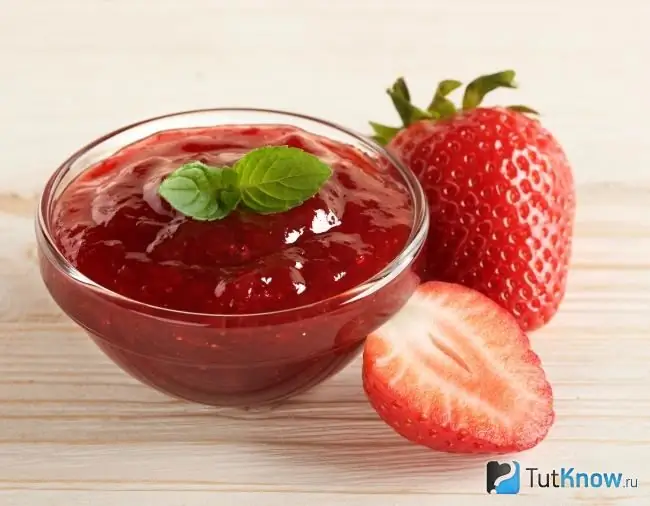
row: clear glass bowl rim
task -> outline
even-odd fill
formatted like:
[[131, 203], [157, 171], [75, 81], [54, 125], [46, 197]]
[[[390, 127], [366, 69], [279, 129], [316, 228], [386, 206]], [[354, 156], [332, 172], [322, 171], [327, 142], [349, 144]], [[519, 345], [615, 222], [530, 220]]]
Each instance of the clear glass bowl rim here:
[[[397, 277], [409, 267], [423, 246], [427, 236], [429, 225], [429, 214], [426, 196], [415, 174], [380, 145], [358, 133], [335, 123], [310, 116], [282, 110], [238, 107], [210, 108], [189, 110], [157, 116], [129, 124], [106, 134], [89, 143], [74, 153], [55, 170], [46, 183], [40, 197], [37, 211], [36, 228], [48, 259], [53, 262], [56, 268], [88, 289], [106, 298], [127, 304], [138, 311], [164, 318], [179, 319], [190, 317], [223, 319], [268, 316], [315, 309], [319, 306], [341, 306], [368, 297]], [[311, 122], [336, 130], [362, 145], [366, 150], [387, 158], [398, 170], [413, 202], [413, 225], [410, 236], [401, 252], [387, 265], [370, 279], [342, 293], [306, 305], [270, 312], [238, 314], [198, 313], [152, 305], [122, 295], [106, 288], [88, 278], [69, 262], [56, 246], [49, 229], [49, 217], [58, 187], [75, 162], [92, 150], [112, 138], [126, 132], [182, 116], [213, 114], [235, 114], [239, 113], [282, 116], [287, 119], [286, 125], [291, 125], [291, 119]], [[213, 126], [239, 123], [215, 122]], [[166, 128], [161, 124], [160, 132], [177, 128]], [[122, 149], [131, 143], [126, 143], [117, 149]], [[146, 138], [151, 133], [138, 138]]]

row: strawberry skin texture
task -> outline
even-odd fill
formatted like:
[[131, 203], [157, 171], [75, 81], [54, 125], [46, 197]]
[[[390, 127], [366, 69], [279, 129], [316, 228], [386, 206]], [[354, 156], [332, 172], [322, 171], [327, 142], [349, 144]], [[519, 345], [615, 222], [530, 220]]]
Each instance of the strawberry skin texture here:
[[550, 133], [536, 120], [516, 111], [495, 107], [471, 109], [437, 121], [419, 121], [399, 132], [388, 145], [388, 149], [418, 176], [428, 197], [431, 219], [428, 243], [427, 279], [459, 283], [478, 290], [511, 312], [524, 330], [534, 330], [544, 325], [554, 316], [564, 296], [570, 259], [575, 209], [575, 193], [572, 172], [562, 148]]
[[428, 282], [421, 286], [402, 311], [367, 339], [363, 357], [363, 386], [369, 401], [380, 417], [399, 434], [415, 443], [448, 453], [496, 454], [522, 451], [536, 446], [547, 434], [555, 419], [552, 392], [538, 357], [530, 348], [529, 340], [509, 313], [480, 293], [462, 286], [438, 282]]

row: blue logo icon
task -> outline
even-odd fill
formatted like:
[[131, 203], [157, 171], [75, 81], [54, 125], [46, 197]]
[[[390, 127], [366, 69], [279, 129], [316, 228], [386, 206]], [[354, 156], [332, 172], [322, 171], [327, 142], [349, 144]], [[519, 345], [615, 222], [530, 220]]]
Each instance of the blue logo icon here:
[[491, 494], [518, 494], [520, 489], [520, 464], [516, 461], [504, 462], [492, 461], [487, 462], [486, 478], [487, 492]]

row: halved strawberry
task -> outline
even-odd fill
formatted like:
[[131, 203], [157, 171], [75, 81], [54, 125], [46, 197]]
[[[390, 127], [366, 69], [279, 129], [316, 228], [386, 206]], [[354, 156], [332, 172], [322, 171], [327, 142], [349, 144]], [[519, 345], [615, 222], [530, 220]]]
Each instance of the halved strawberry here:
[[543, 371], [539, 357], [531, 350], [528, 338], [509, 313], [487, 297], [472, 289], [439, 281], [422, 284], [402, 310], [367, 339], [363, 359], [363, 384], [370, 402], [381, 418], [397, 432], [411, 441], [441, 451], [459, 453], [505, 453], [528, 449], [539, 443], [546, 435], [554, 420], [552, 391]]

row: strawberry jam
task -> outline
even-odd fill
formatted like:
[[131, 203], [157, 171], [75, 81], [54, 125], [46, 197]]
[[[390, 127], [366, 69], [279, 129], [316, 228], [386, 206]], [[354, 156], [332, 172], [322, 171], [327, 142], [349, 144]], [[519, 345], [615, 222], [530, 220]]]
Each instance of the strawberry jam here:
[[[341, 301], [341, 295], [362, 285], [393, 262], [412, 239], [415, 219], [412, 192], [395, 166], [352, 146], [285, 125], [234, 125], [163, 131], [133, 143], [81, 172], [53, 201], [48, 217], [53, 249], [90, 281], [82, 282], [54, 267], [48, 255], [41, 255], [42, 270], [47, 286], [61, 307], [90, 333], [100, 347], [116, 362], [139, 379], [174, 396], [216, 405], [251, 405], [279, 400], [316, 384], [348, 362], [367, 335], [400, 308], [419, 282], [410, 265], [365, 297]], [[162, 179], [184, 163], [197, 160], [212, 166], [229, 166], [253, 148], [278, 145], [294, 146], [313, 154], [332, 168], [333, 174], [315, 196], [298, 207], [282, 213], [262, 216], [240, 208], [220, 221], [196, 221], [171, 208], [156, 192]]]
[[[210, 130], [165, 132], [131, 146], [84, 172], [59, 198], [54, 211], [55, 240], [66, 258], [85, 275], [105, 288], [141, 302], [166, 308], [200, 313], [223, 314], [262, 313], [294, 308], [328, 298], [358, 285], [376, 274], [401, 252], [411, 232], [413, 215], [409, 194], [396, 178], [378, 174], [372, 161], [353, 148], [288, 127], [218, 127]], [[156, 192], [161, 179], [183, 164], [197, 159], [211, 166], [228, 166], [252, 149], [263, 145], [287, 145], [300, 148], [317, 156], [333, 169], [333, 175], [317, 195], [300, 206], [283, 213], [264, 215], [239, 210], [222, 220], [207, 222], [194, 220], [170, 208]]]

